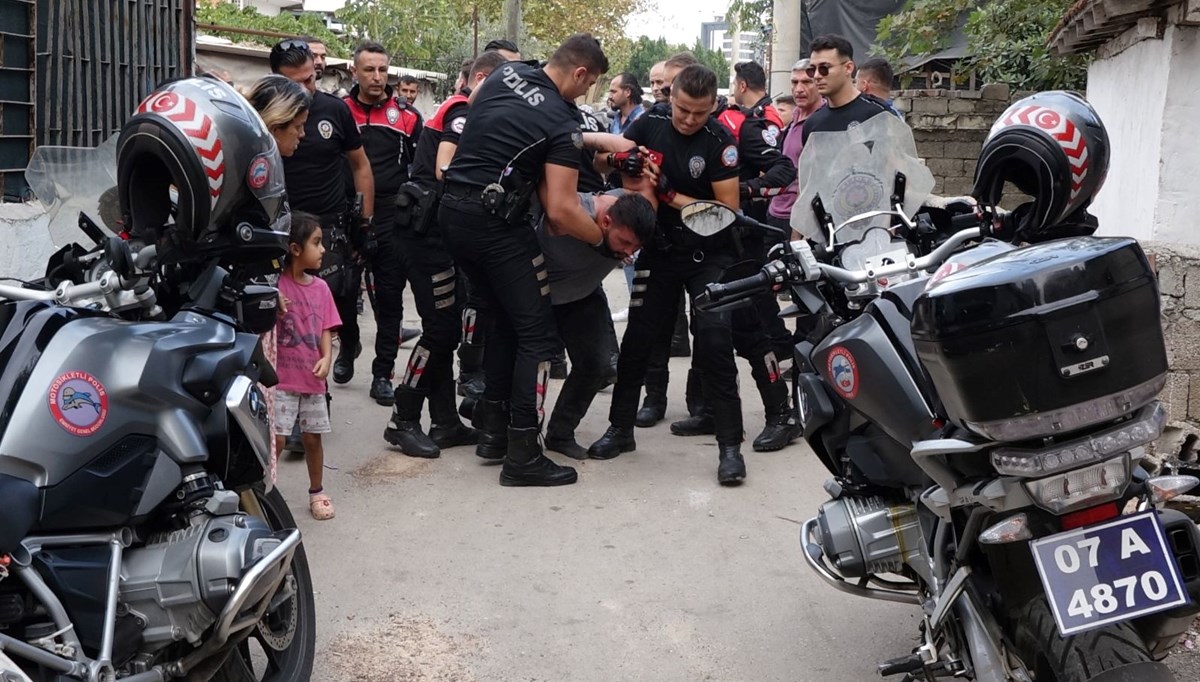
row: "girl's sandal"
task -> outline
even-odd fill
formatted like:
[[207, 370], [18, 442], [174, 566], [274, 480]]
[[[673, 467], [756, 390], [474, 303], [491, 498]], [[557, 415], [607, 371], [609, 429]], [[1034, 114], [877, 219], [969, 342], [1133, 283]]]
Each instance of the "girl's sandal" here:
[[335, 514], [335, 508], [328, 494], [322, 493], [310, 495], [310, 512], [314, 519], [319, 520], [328, 520], [334, 518]]

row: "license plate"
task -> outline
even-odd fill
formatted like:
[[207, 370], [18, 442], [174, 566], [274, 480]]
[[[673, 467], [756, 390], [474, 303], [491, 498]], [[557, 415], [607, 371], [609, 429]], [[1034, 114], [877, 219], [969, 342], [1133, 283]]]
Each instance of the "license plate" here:
[[1084, 528], [1068, 531], [1034, 541], [1031, 545], [1038, 570], [1061, 634], [1067, 635], [1187, 604], [1189, 599], [1181, 581], [1176, 561], [1170, 553], [1156, 513], [1151, 511]]

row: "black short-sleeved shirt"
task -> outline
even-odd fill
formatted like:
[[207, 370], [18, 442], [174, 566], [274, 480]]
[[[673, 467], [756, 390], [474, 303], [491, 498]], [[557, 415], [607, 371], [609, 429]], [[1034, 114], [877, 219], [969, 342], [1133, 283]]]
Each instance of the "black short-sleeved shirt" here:
[[420, 136], [418, 140], [413, 163], [410, 169], [411, 179], [425, 189], [434, 190], [440, 185], [436, 175], [436, 168], [438, 147], [442, 141], [457, 143], [465, 124], [468, 107], [466, 96], [460, 93], [447, 99], [439, 108], [435, 115], [425, 122]]
[[[654, 156], [662, 158], [662, 170], [672, 188], [678, 192], [697, 199], [716, 199], [711, 185], [718, 181], [739, 177], [739, 158], [737, 145], [729, 131], [711, 116], [698, 132], [688, 137], [680, 133], [672, 126], [670, 111], [656, 107], [632, 123], [623, 136], [650, 150]], [[665, 227], [677, 227], [682, 225], [679, 210], [660, 202], [658, 209], [659, 225]]]
[[879, 113], [888, 111], [885, 103], [874, 97], [860, 93], [858, 97], [843, 106], [833, 108], [827, 103], [807, 118], [804, 122], [802, 132], [802, 143], [806, 143], [810, 134], [814, 132], [843, 132], [864, 122]]
[[[595, 150], [583, 149], [581, 155], [579, 173], [579, 180], [576, 187], [579, 192], [591, 193], [603, 191], [606, 185], [604, 178], [595, 168], [593, 164], [595, 156]], [[582, 121], [581, 129], [585, 132], [606, 132], [596, 117], [590, 113], [580, 110]]]
[[346, 212], [348, 206], [346, 180], [344, 172], [345, 153], [362, 147], [361, 138], [356, 124], [346, 103], [332, 95], [319, 91], [313, 97], [305, 127], [305, 134], [293, 155], [284, 159], [286, 188], [291, 208], [321, 215]]
[[546, 163], [578, 169], [582, 147], [579, 112], [575, 105], [566, 101], [543, 70], [520, 62], [508, 62], [496, 70], [480, 85], [470, 108], [470, 116], [459, 139], [458, 150], [445, 175], [446, 182], [482, 187], [499, 181], [507, 188], [526, 182], [538, 183], [543, 176], [543, 168]]

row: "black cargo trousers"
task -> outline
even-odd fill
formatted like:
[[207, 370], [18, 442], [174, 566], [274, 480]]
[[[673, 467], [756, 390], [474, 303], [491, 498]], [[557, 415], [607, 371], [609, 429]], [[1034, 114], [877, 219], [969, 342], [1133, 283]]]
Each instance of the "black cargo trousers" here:
[[544, 258], [531, 223], [511, 224], [486, 212], [475, 189], [448, 183], [444, 190], [438, 216], [444, 239], [457, 266], [468, 276], [476, 294], [483, 299], [490, 313], [483, 361], [486, 385], [483, 396], [488, 401], [509, 402], [510, 426], [519, 429], [541, 427], [544, 415], [543, 408], [550, 359], [563, 348], [557, 334]]
[[[631, 299], [628, 323], [620, 348], [617, 383], [614, 388], [610, 417], [611, 426], [634, 428], [639, 396], [654, 349], [668, 347], [680, 303], [680, 292], [685, 291], [693, 299], [702, 293], [709, 283], [720, 281], [726, 268], [736, 262], [731, 244], [721, 247], [711, 244], [704, 250], [673, 246], [667, 249], [645, 248], [635, 263], [634, 291]], [[713, 406], [717, 440], [720, 445], [741, 444], [743, 437], [742, 413], [733, 348], [732, 315], [729, 311], [717, 312], [696, 310], [694, 316], [693, 365], [703, 376], [702, 386], [705, 403]]]
[[[372, 377], [392, 378], [399, 350], [403, 311], [403, 296], [406, 278], [405, 261], [401, 256], [396, 223], [397, 212], [393, 197], [377, 197], [375, 218], [373, 228], [377, 245], [368, 258], [374, 289], [373, 309], [377, 328], [375, 344], [375, 357], [372, 363]], [[352, 302], [357, 306], [357, 291]], [[339, 305], [339, 314], [344, 315]]]
[[618, 352], [618, 344], [607, 298], [601, 286], [587, 296], [576, 301], [553, 305], [559, 336], [565, 345], [571, 364], [569, 373], [561, 388], [546, 429], [547, 439], [574, 439], [576, 428], [587, 412], [595, 396], [604, 386], [611, 373], [613, 358]]
[[422, 333], [411, 352], [402, 378], [397, 387], [400, 393], [411, 392], [416, 393], [415, 400], [400, 400], [399, 393], [397, 404], [401, 421], [419, 421], [421, 401], [428, 397], [431, 425], [440, 426], [457, 423], [453, 369], [453, 354], [459, 342], [461, 305], [456, 265], [445, 245], [435, 220], [427, 230], [423, 235], [410, 226], [396, 226], [396, 243], [397, 257], [411, 287], [416, 308], [422, 322]]

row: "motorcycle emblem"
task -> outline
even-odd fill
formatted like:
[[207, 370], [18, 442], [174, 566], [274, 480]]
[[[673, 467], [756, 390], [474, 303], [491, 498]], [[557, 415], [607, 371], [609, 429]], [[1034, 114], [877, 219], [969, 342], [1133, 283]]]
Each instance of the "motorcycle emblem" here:
[[690, 159], [688, 164], [690, 175], [695, 179], [699, 179], [703, 173], [706, 166], [704, 158], [700, 156], [695, 156]]
[[851, 353], [843, 347], [839, 346], [832, 349], [827, 360], [827, 366], [828, 374], [836, 391], [845, 399], [852, 400], [857, 396], [858, 386], [857, 365]]
[[318, 123], [318, 133], [325, 139], [331, 139], [333, 132], [333, 127], [331, 122], [327, 120], [323, 120]]
[[270, 170], [270, 164], [266, 157], [259, 157], [252, 162], [249, 168], [247, 182], [252, 189], [261, 189], [266, 185], [269, 180]]
[[62, 374], [51, 384], [49, 395], [49, 407], [57, 423], [71, 434], [78, 436], [89, 436], [97, 432], [106, 420], [108, 413], [108, 397], [104, 386], [92, 375], [85, 372], [73, 371]]

